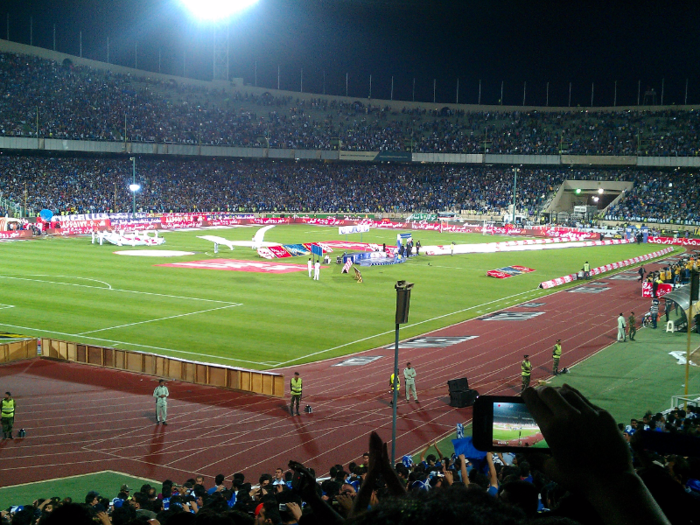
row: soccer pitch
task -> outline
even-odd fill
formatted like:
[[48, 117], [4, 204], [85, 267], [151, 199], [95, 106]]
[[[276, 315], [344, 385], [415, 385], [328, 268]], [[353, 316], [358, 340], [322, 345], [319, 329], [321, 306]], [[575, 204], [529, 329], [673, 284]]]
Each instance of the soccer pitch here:
[[[320, 282], [309, 279], [306, 270], [281, 274], [166, 267], [156, 265], [216, 259], [263, 261], [251, 248], [221, 249], [214, 255], [213, 244], [196, 236], [211, 234], [234, 240], [250, 240], [258, 227], [209, 230], [163, 232], [167, 244], [147, 250], [184, 250], [195, 254], [177, 258], [120, 256], [113, 252], [145, 249], [91, 244], [90, 237], [44, 239], [0, 244], [0, 331], [65, 340], [263, 370], [355, 353], [394, 342], [395, 281], [399, 280], [414, 282], [409, 323], [401, 327], [401, 338], [408, 338], [551, 293], [536, 288], [540, 282], [579, 270], [586, 259], [593, 267], [660, 250], [658, 244], [627, 245], [545, 251], [427, 257], [422, 255], [403, 264], [362, 268], [364, 283], [358, 283], [334, 262], [338, 251], [331, 254], [332, 265], [322, 268]], [[285, 243], [343, 240], [395, 244], [397, 231], [380, 230], [340, 237], [337, 228], [285, 224], [268, 231], [264, 240]], [[430, 232], [412, 232], [424, 245], [505, 241], [506, 237]], [[529, 266], [537, 271], [502, 280], [486, 277], [486, 270], [513, 265]], [[306, 265], [307, 256], [275, 261], [275, 263]]]

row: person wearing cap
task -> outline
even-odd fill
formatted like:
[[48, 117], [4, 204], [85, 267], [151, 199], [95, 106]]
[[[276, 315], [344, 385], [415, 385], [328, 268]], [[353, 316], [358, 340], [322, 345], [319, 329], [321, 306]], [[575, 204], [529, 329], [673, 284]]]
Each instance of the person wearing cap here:
[[1, 403], [1, 418], [0, 416], [3, 434], [3, 439], [13, 439], [12, 433], [15, 415], [16, 403], [9, 391], [5, 393], [4, 398]]
[[170, 395], [164, 379], [160, 379], [158, 385], [154, 391], [153, 396], [156, 400], [156, 414], [157, 424], [162, 424], [167, 426], [167, 397]]
[[126, 494], [128, 499], [131, 490], [129, 486], [127, 484], [123, 484], [120, 488], [120, 492], [122, 492]]
[[529, 355], [525, 354], [522, 362], [521, 363], [521, 374], [522, 384], [521, 393], [529, 386], [532, 368], [532, 364], [529, 360]]

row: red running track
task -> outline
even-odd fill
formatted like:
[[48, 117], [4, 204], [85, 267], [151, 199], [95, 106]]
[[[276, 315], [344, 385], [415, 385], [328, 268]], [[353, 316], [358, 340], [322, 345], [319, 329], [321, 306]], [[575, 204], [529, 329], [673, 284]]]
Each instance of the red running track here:
[[[385, 440], [391, 437], [392, 412], [389, 406], [388, 382], [393, 366], [393, 347], [370, 350], [352, 357], [378, 357], [364, 366], [335, 366], [349, 357], [328, 360], [284, 370], [287, 375], [298, 369], [304, 380], [304, 404], [311, 404], [314, 413], [291, 417], [288, 412], [287, 401], [176, 382], [170, 382], [169, 426], [155, 426], [153, 391], [157, 383], [154, 378], [82, 365], [41, 360], [24, 361], [0, 367], [1, 391], [12, 391], [18, 403], [15, 429], [26, 428], [27, 438], [0, 442], [0, 460], [3, 471], [0, 487], [109, 469], [158, 481], [169, 479], [181, 482], [198, 472], [210, 478], [221, 472], [230, 480], [233, 473], [241, 471], [252, 481], [295, 458], [322, 473], [327, 472], [331, 465], [358, 460], [367, 447], [369, 433], [376, 429]], [[532, 317], [526, 320], [489, 319], [494, 313], [430, 333], [424, 336], [466, 338], [451, 345], [408, 348], [402, 343], [400, 371], [409, 360], [416, 369], [419, 403], [398, 402], [396, 455], [411, 453], [455, 430], [455, 424], [471, 420], [471, 408], [454, 409], [448, 405], [447, 380], [468, 376], [470, 386], [483, 394], [516, 395], [520, 389], [520, 361], [527, 352], [533, 364], [533, 382], [551, 377], [551, 349], [557, 337], [563, 340], [561, 367], [569, 367], [615, 342], [618, 312], [647, 312], [649, 299], [642, 299], [634, 268], [612, 277], [600, 279], [532, 301], [539, 306], [521, 304], [496, 313], [510, 317]]]

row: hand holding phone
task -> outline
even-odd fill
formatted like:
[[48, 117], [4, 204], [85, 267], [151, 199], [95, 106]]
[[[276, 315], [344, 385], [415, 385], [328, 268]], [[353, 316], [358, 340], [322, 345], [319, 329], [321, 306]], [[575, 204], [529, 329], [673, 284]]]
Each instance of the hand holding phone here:
[[476, 448], [483, 451], [510, 451], [519, 452], [530, 449], [536, 449], [541, 452], [549, 450], [543, 434], [534, 418], [528, 409], [524, 399], [519, 397], [495, 396], [479, 396], [476, 401], [474, 407], [473, 432], [473, 443]]

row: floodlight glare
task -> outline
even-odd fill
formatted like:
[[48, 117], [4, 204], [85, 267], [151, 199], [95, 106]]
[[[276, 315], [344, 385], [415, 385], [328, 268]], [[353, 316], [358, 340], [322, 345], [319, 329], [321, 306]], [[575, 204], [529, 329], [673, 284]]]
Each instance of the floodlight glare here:
[[598, 194], [602, 194], [604, 193], [604, 189], [603, 188], [599, 188], [598, 190]]
[[575, 194], [577, 194], [577, 195], [581, 193], [581, 189], [576, 188], [578, 189], [575, 190]]
[[140, 190], [140, 185], [138, 184], [130, 184], [129, 186], [129, 190], [133, 192], [136, 192]]
[[259, 0], [179, 0], [181, 4], [189, 10], [193, 16], [201, 20], [212, 21], [223, 20], [242, 10], [254, 5]]

